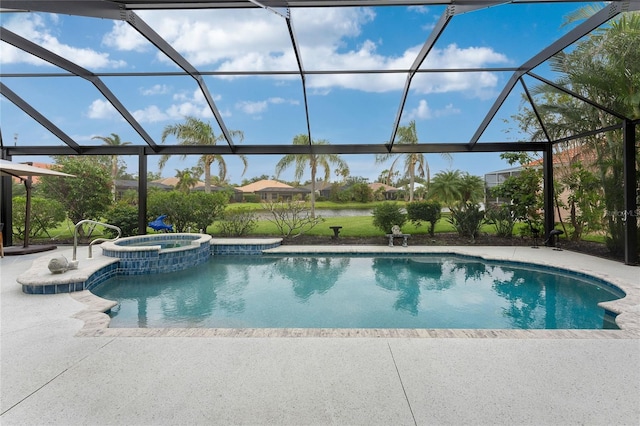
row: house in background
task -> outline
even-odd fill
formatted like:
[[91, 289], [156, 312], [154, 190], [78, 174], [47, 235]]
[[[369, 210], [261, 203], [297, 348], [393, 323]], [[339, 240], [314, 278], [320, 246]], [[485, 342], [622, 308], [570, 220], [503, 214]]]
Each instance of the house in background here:
[[383, 183], [376, 182], [368, 184], [369, 188], [371, 189], [374, 194], [381, 193], [384, 195], [384, 200], [396, 200], [398, 196], [399, 189]]
[[[331, 195], [332, 188], [337, 184], [320, 180], [318, 180], [315, 185], [315, 189], [317, 196], [322, 197], [329, 199]], [[308, 184], [301, 187], [307, 190], [311, 193], [312, 188], [312, 184]]]
[[[587, 151], [583, 146], [579, 146], [559, 151], [553, 155], [554, 180], [559, 181], [566, 177], [571, 170], [571, 165], [579, 161], [588, 169], [593, 170], [596, 158], [594, 151]], [[490, 172], [484, 175], [485, 187], [485, 203], [487, 206], [492, 205], [500, 205], [512, 201], [491, 196], [491, 189], [501, 184], [510, 177], [519, 175], [525, 167], [532, 167], [538, 169], [542, 168], [543, 160], [539, 159], [531, 162], [524, 166], [517, 167], [496, 171]], [[559, 210], [561, 217], [556, 219], [566, 220], [569, 216], [569, 209], [562, 207]], [[559, 200], [566, 205], [569, 193], [566, 189], [559, 196]], [[558, 209], [554, 212], [558, 215]]]
[[254, 194], [258, 196], [261, 201], [274, 201], [283, 200], [285, 201], [292, 200], [299, 197], [303, 199], [312, 192], [304, 187], [297, 188], [275, 180], [262, 180], [237, 188], [244, 194]]

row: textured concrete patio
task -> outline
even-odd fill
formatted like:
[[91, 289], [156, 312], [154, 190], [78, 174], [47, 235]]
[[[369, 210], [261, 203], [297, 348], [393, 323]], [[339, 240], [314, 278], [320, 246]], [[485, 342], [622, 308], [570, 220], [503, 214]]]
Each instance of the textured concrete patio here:
[[[640, 314], [640, 268], [586, 256], [548, 249], [471, 247], [463, 249], [469, 254], [569, 267], [603, 277], [626, 289], [628, 296], [615, 306], [624, 312], [624, 330], [576, 331], [426, 331], [408, 336], [389, 330], [363, 334], [355, 330], [270, 331], [252, 330], [119, 330], [104, 328], [104, 323], [79, 320], [101, 316], [90, 308], [95, 301], [89, 294], [25, 295], [16, 280], [42, 254], [1, 258], [1, 424], [24, 424], [290, 424], [426, 425], [431, 424], [539, 424], [638, 425], [640, 421], [640, 342], [637, 325]], [[385, 249], [411, 252], [433, 250], [427, 247], [373, 247], [372, 252]], [[282, 247], [274, 251], [323, 250], [319, 248]], [[68, 253], [70, 248], [59, 248], [57, 252]]]

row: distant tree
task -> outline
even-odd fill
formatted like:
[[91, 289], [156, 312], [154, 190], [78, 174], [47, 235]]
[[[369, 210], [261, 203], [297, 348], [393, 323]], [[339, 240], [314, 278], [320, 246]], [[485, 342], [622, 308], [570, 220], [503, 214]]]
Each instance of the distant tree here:
[[[402, 157], [404, 160], [404, 175], [409, 178], [409, 202], [414, 201], [414, 189], [416, 177], [425, 177], [428, 183], [430, 180], [430, 174], [429, 165], [424, 154], [420, 153], [397, 154], [390, 153], [386, 154], [380, 154], [376, 155], [376, 162], [381, 163], [396, 155], [398, 155], [389, 168], [388, 175], [389, 178], [393, 176], [398, 162]], [[406, 144], [414, 145], [419, 143], [414, 119], [406, 126], [401, 126], [398, 128], [397, 135], [398, 140], [394, 143], [401, 145]], [[443, 157], [450, 160], [452, 155], [446, 153], [441, 153]], [[385, 183], [389, 184], [390, 180]]]
[[484, 199], [484, 180], [478, 176], [470, 175], [467, 171], [461, 174], [460, 187], [460, 193], [461, 197], [460, 202], [464, 204], [470, 203], [474, 204], [478, 203]]
[[396, 170], [395, 171], [387, 169], [384, 169], [379, 175], [376, 180], [376, 182], [385, 183], [392, 186], [397, 187], [398, 183], [398, 179], [400, 178], [400, 172]]
[[162, 177], [161, 173], [159, 172], [154, 172], [148, 171], [147, 174], [147, 180], [150, 181], [160, 180]]
[[349, 176], [350, 172], [348, 167], [344, 168], [343, 167], [339, 167], [334, 170], [336, 176], [340, 178], [341, 182], [346, 182]]
[[[192, 116], [187, 116], [184, 123], [168, 125], [164, 128], [162, 135], [163, 144], [170, 135], [176, 137], [179, 145], [215, 145], [219, 142], [225, 140], [224, 133], [216, 136], [209, 122], [205, 122]], [[214, 162], [217, 162], [219, 171], [218, 175], [221, 182], [227, 181], [227, 166], [222, 155], [218, 154], [205, 154], [200, 157], [199, 164], [202, 168], [204, 172], [205, 193], [211, 192], [211, 167]], [[236, 137], [241, 141], [244, 137], [243, 131], [230, 131], [231, 136]], [[159, 161], [160, 170], [164, 167], [170, 156], [164, 154]], [[248, 165], [246, 156], [242, 155], [236, 155], [244, 163], [243, 175], [246, 170]], [[186, 154], [180, 157], [186, 159]]]
[[[100, 220], [111, 203], [111, 179], [108, 171], [102, 166], [89, 157], [75, 156], [56, 156], [54, 168], [59, 171], [74, 175], [74, 178], [63, 178], [52, 176], [44, 176], [40, 177], [39, 191], [44, 196], [59, 201], [65, 208], [68, 218], [74, 223], [87, 219]], [[80, 228], [79, 233], [84, 232]]]
[[349, 188], [349, 192], [353, 201], [365, 203], [373, 201], [374, 195], [372, 189], [365, 183], [356, 183]]
[[[116, 179], [118, 179], [121, 167], [119, 166], [119, 162], [118, 155], [110, 155], [111, 161], [111, 168], [112, 190], [112, 201], [116, 201]], [[102, 140], [104, 145], [115, 147], [119, 147], [129, 145], [131, 145], [131, 142], [126, 142], [122, 141], [119, 135], [115, 133], [111, 133], [111, 136], [106, 137], [104, 136], [95, 136], [91, 139], [97, 139]]]
[[201, 172], [198, 168], [194, 168], [180, 170], [176, 169], [176, 173], [175, 177], [178, 178], [178, 182], [176, 185], [176, 189], [182, 192], [188, 193], [198, 183]]
[[263, 174], [259, 176], [246, 179], [243, 179], [240, 186], [245, 186], [262, 180], [266, 180], [270, 179], [269, 175], [265, 174]]
[[429, 191], [429, 198], [434, 198], [441, 202], [449, 208], [453, 207], [462, 197], [462, 176], [459, 170], [439, 172], [435, 175], [431, 183]]
[[[276, 165], [276, 178], [278, 178], [282, 172], [293, 164], [295, 165], [294, 179], [301, 180], [308, 163], [311, 175], [311, 192], [310, 196], [311, 204], [311, 217], [315, 218], [315, 209], [316, 175], [319, 167], [324, 169], [324, 182], [328, 182], [330, 177], [331, 167], [332, 163], [342, 170], [348, 170], [348, 164], [336, 154], [287, 154]], [[308, 135], [300, 134], [294, 137], [293, 145], [309, 145], [309, 140]], [[323, 140], [313, 141], [313, 145], [325, 145], [329, 143]]]

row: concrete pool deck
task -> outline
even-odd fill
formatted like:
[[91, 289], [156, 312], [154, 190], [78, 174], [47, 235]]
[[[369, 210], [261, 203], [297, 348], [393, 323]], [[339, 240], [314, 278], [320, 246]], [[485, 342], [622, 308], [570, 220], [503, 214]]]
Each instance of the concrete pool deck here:
[[[539, 424], [638, 425], [640, 417], [640, 339], [637, 326], [640, 315], [640, 268], [551, 248], [505, 247], [455, 247], [458, 253], [511, 260], [532, 261], [546, 265], [573, 268], [625, 286], [629, 296], [623, 303], [629, 325], [622, 330], [520, 331], [506, 333], [444, 330], [439, 334], [409, 337], [398, 334], [360, 335], [356, 338], [335, 337], [341, 334], [309, 335], [293, 330], [289, 337], [235, 333], [172, 333], [168, 331], [146, 330], [138, 337], [79, 320], [87, 307], [76, 294], [26, 295], [15, 280], [28, 269], [36, 258], [71, 252], [67, 246], [50, 253], [0, 258], [0, 317], [1, 407], [0, 424], [291, 424], [425, 425], [430, 424]], [[281, 247], [274, 252], [338, 250], [413, 252], [435, 250], [429, 247]]]

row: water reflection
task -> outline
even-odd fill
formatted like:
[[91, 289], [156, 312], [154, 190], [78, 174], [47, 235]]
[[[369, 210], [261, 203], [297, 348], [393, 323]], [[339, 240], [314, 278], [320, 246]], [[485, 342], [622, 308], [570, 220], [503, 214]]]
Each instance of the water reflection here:
[[596, 306], [599, 301], [616, 299], [616, 294], [572, 276], [489, 262], [485, 263], [449, 256], [403, 258], [399, 257], [381, 257], [375, 258], [342, 256], [330, 257], [229, 256], [222, 259], [215, 259], [199, 267], [176, 273], [115, 278], [94, 290], [99, 296], [118, 301], [119, 305], [112, 313], [114, 327], [301, 327], [494, 328], [547, 329], [564, 328], [603, 328], [603, 310]]
[[272, 269], [274, 273], [291, 282], [294, 295], [299, 299], [305, 301], [309, 299], [313, 294], [323, 294], [333, 287], [340, 277], [346, 270], [350, 263], [350, 258], [346, 257], [326, 257], [322, 258], [318, 257], [291, 257], [289, 258], [281, 258], [274, 265]]
[[[408, 266], [410, 259], [402, 258], [375, 258], [372, 263], [376, 284], [380, 287], [393, 292], [398, 292], [397, 297], [393, 305], [393, 309], [407, 312], [414, 316], [418, 314], [421, 294], [418, 277]], [[423, 272], [426, 272], [425, 265], [422, 265]]]

